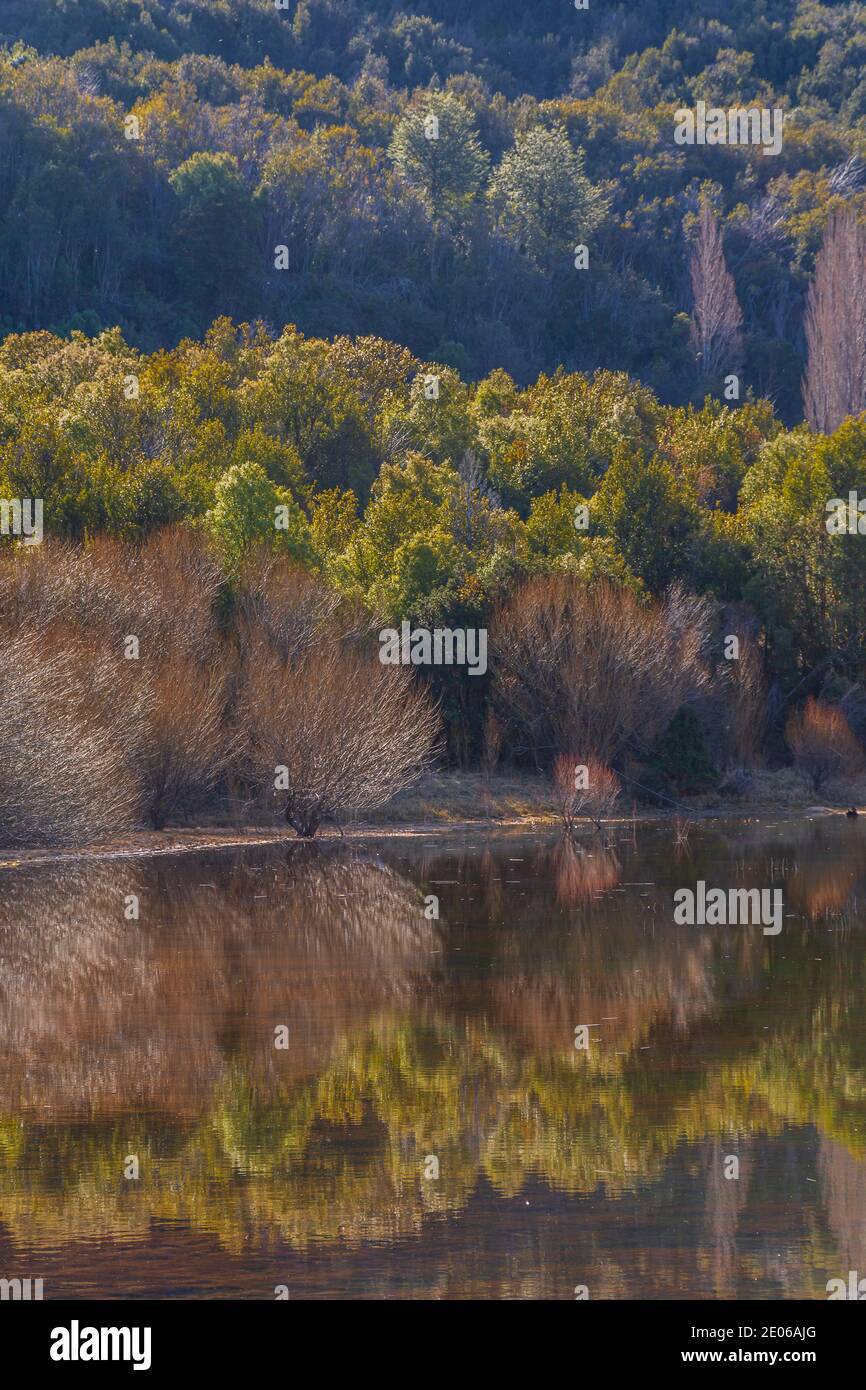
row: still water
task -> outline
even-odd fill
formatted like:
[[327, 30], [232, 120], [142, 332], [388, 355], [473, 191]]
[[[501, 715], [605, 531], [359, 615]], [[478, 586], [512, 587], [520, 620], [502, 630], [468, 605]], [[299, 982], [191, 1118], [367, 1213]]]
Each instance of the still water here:
[[[669, 826], [619, 831], [575, 849], [552, 837], [296, 845], [0, 872], [0, 1278], [44, 1278], [45, 1298], [273, 1298], [279, 1285], [293, 1298], [573, 1298], [581, 1285], [593, 1299], [825, 1298], [827, 1281], [866, 1267], [866, 821], [831, 819], [703, 826], [679, 849]], [[701, 879], [713, 887], [781, 887], [783, 928], [676, 926], [672, 893]], [[589, 1049], [574, 1047], [579, 1026], [589, 1025]]]

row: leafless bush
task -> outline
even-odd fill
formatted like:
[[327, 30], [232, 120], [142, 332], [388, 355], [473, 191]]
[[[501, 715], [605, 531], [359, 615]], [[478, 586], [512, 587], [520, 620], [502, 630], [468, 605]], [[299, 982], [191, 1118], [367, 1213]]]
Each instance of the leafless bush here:
[[100, 538], [83, 548], [52, 542], [5, 555], [0, 562], [0, 624], [9, 631], [27, 623], [41, 626], [56, 623], [91, 634], [102, 632], [119, 646], [127, 635], [136, 635], [143, 655], [176, 651], [205, 659], [212, 656], [217, 635], [215, 608], [222, 581], [220, 566], [202, 539], [181, 528], [170, 528], [156, 534], [141, 546]]
[[201, 808], [224, 772], [231, 747], [224, 719], [226, 696], [226, 675], [215, 666], [205, 667], [180, 654], [172, 654], [150, 674], [146, 669], [143, 675], [147, 693], [146, 710], [135, 741], [134, 765], [141, 781], [141, 811], [151, 826], [159, 830], [170, 820]]
[[766, 685], [762, 655], [755, 642], [749, 642], [742, 648], [740, 659], [733, 674], [733, 686], [731, 706], [731, 736], [734, 753], [738, 764], [753, 767], [759, 762], [766, 721]]
[[171, 527], [156, 533], [134, 552], [137, 562], [131, 566], [131, 582], [140, 584], [156, 597], [156, 607], [147, 614], [154, 641], [162, 640], [167, 648], [205, 662], [212, 661], [217, 636], [216, 609], [225, 581], [221, 564], [204, 538], [182, 527]]
[[404, 668], [384, 668], [376, 659], [333, 641], [304, 654], [296, 663], [283, 659], [263, 636], [250, 635], [237, 711], [246, 765], [253, 784], [264, 793], [268, 788], [288, 821], [301, 837], [313, 837], [322, 821], [375, 809], [415, 782], [429, 763], [440, 723], [432, 701]]
[[492, 708], [488, 706], [485, 714], [482, 737], [481, 764], [483, 774], [486, 779], [491, 778], [498, 765], [500, 757], [502, 740], [502, 730], [500, 722]]
[[852, 731], [843, 712], [840, 708], [810, 697], [802, 708], [793, 712], [787, 722], [785, 732], [786, 740], [793, 754], [795, 765], [811, 777], [816, 791], [833, 779], [842, 779], [855, 775], [862, 769], [864, 760], [862, 748]]
[[580, 818], [589, 816], [597, 829], [601, 829], [603, 819], [610, 815], [621, 791], [619, 779], [607, 766], [592, 756], [584, 758], [577, 755], [560, 754], [554, 762], [553, 778], [557, 808], [568, 833], [573, 833]]
[[760, 752], [766, 721], [766, 686], [761, 649], [753, 637], [740, 636], [739, 659], [727, 662], [725, 694], [728, 719], [728, 755], [738, 767], [753, 767], [760, 761]]
[[587, 587], [570, 575], [549, 575], [531, 579], [495, 612], [491, 625], [492, 705], [502, 724], [504, 740], [511, 753], [548, 763], [555, 752], [576, 748], [592, 749], [601, 762], [610, 765], [627, 750], [644, 752], [651, 747], [683, 703], [705, 689], [709, 681], [704, 657], [709, 627], [705, 603], [674, 588], [664, 602], [643, 607], [630, 592], [605, 583]]
[[[79, 715], [123, 734], [119, 742], [128, 771], [138, 780], [138, 812], [155, 827], [202, 804], [218, 780], [227, 751], [223, 724], [225, 679], [216, 673], [225, 653], [215, 616], [222, 578], [220, 567], [201, 539], [179, 528], [158, 533], [140, 547], [104, 539], [82, 548], [48, 543], [33, 554], [19, 552], [4, 559], [0, 573], [0, 625], [11, 634], [23, 624], [37, 629], [66, 652], [81, 689], [90, 688], [91, 699], [85, 711], [79, 704]], [[124, 640], [131, 635], [138, 639], [138, 660], [124, 660]]]
[[270, 550], [251, 553], [242, 567], [237, 584], [235, 606], [235, 624], [242, 643], [258, 634], [266, 636], [273, 648], [285, 659], [296, 661], [323, 639], [328, 641], [341, 627], [348, 632], [362, 623], [360, 616], [344, 605], [338, 592], [298, 565], [283, 557], [275, 557]]
[[129, 725], [123, 708], [116, 708], [113, 719], [108, 717], [109, 703], [104, 671], [92, 667], [88, 676], [83, 675], [80, 654], [62, 643], [58, 634], [49, 630], [26, 629], [3, 639], [0, 666], [0, 726], [3, 730], [4, 752], [0, 765], [0, 844], [11, 847], [91, 842], [126, 829], [135, 822], [139, 791], [129, 761]]
[[[138, 547], [107, 541], [81, 548], [47, 544], [38, 555], [17, 554], [0, 559], [0, 639], [5, 632], [0, 718], [17, 746], [0, 778], [0, 835], [9, 843], [59, 843], [115, 831], [141, 817], [157, 828], [204, 805], [212, 792], [240, 777], [257, 789], [273, 786], [278, 765], [287, 769], [281, 807], [300, 835], [313, 834], [322, 819], [380, 806], [425, 768], [434, 740], [439, 717], [408, 671], [385, 668], [361, 648], [365, 621], [320, 581], [289, 565], [258, 560], [241, 575], [233, 642], [216, 623], [222, 573], [201, 539], [171, 530]], [[138, 660], [125, 660], [126, 637], [138, 638]]]

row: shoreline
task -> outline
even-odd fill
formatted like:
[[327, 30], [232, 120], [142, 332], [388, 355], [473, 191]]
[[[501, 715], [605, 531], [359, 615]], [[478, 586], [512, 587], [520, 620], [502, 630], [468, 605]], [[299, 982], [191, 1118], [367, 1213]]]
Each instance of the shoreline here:
[[[366, 842], [449, 838], [474, 834], [489, 836], [553, 835], [561, 830], [559, 819], [550, 813], [500, 818], [491, 815], [457, 820], [358, 822], [340, 829], [330, 826], [320, 831], [313, 840], [304, 840], [291, 831], [262, 825], [242, 832], [231, 826], [184, 826], [161, 830], [139, 830], [109, 842], [67, 847], [34, 847], [0, 852], [0, 872], [93, 861], [143, 859], [226, 850], [282, 845], [311, 847], [321, 843], [330, 846], [341, 841]], [[716, 821], [735, 821], [744, 823], [772, 816], [778, 821], [845, 816], [845, 806], [814, 802], [773, 807], [762, 802], [743, 804], [732, 802], [722, 806], [690, 808], [687, 818], [694, 825]], [[634, 815], [606, 817], [605, 829], [670, 824], [673, 818], [667, 811], [644, 807]], [[591, 831], [593, 821], [581, 817], [578, 824]]]

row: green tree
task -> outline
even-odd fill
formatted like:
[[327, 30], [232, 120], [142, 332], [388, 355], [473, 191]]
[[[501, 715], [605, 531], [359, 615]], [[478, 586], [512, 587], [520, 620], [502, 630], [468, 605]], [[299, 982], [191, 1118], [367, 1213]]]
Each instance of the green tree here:
[[183, 162], [169, 177], [169, 183], [179, 203], [178, 257], [184, 285], [196, 307], [206, 309], [218, 304], [224, 308], [243, 302], [243, 294], [250, 272], [250, 254], [254, 239], [255, 214], [252, 201], [245, 187], [235, 158], [231, 154], [199, 151]]
[[249, 462], [230, 467], [216, 485], [214, 506], [205, 514], [205, 526], [222, 552], [230, 569], [236, 568], [251, 547], [263, 544], [285, 551], [301, 563], [311, 565], [314, 559], [308, 522], [289, 491], [274, 485], [260, 464]]
[[[866, 560], [860, 523], [866, 530], [866, 517], [848, 516], [849, 492], [866, 498], [866, 419], [846, 421], [833, 435], [816, 438], [804, 429], [780, 436], [769, 444], [742, 484], [740, 527], [753, 552], [753, 574], [746, 594], [762, 613], [780, 653], [788, 649], [795, 665], [814, 665], [829, 651], [850, 663], [861, 657], [866, 645], [863, 635], [866, 606]], [[837, 515], [841, 515], [846, 529], [827, 529]], [[840, 505], [828, 511], [828, 504], [836, 499]]]
[[420, 96], [396, 125], [389, 150], [394, 165], [406, 181], [419, 189], [434, 219], [446, 218], [467, 208], [478, 194], [487, 174], [489, 158], [479, 141], [472, 116], [465, 106], [452, 94], [428, 92]]
[[342, 491], [336, 487], [316, 494], [311, 500], [311, 520], [310, 525], [312, 541], [317, 554], [324, 559], [338, 554], [348, 547], [361, 524], [357, 511], [357, 499], [351, 490]]
[[591, 510], [592, 517], [614, 541], [630, 569], [653, 593], [660, 594], [673, 580], [687, 573], [690, 548], [698, 529], [696, 512], [686, 505], [667, 467], [656, 457], [647, 460], [641, 453], [624, 446], [619, 449], [594, 498]]
[[583, 151], [574, 150], [564, 128], [535, 126], [517, 136], [514, 147], [504, 155], [491, 180], [489, 198], [499, 227], [523, 252], [544, 265], [569, 252], [599, 225], [605, 214], [605, 199], [585, 175]]
[[564, 483], [558, 492], [550, 491], [532, 501], [526, 528], [532, 552], [540, 558], [551, 559], [568, 555], [577, 555], [585, 528], [582, 532], [575, 523], [579, 520], [578, 509], [585, 502], [579, 493], [570, 491]]

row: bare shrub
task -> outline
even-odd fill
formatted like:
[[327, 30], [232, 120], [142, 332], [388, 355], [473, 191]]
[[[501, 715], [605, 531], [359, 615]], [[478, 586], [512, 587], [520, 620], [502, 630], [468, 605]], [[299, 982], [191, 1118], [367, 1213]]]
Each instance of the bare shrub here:
[[323, 639], [330, 639], [341, 626], [347, 632], [364, 624], [360, 615], [343, 602], [338, 592], [286, 557], [275, 557], [272, 551], [265, 549], [252, 553], [244, 562], [237, 581], [235, 603], [235, 625], [242, 643], [258, 634], [265, 636], [276, 651], [289, 660], [297, 660]]
[[133, 763], [141, 781], [142, 814], [154, 828], [161, 829], [168, 821], [201, 808], [223, 774], [231, 747], [224, 720], [226, 697], [226, 675], [215, 666], [205, 667], [182, 654], [172, 654], [151, 673], [143, 673], [147, 691], [146, 712], [139, 729]]
[[2, 639], [2, 661], [0, 665], [0, 726], [3, 730], [4, 755], [0, 763], [0, 843], [8, 847], [51, 846], [94, 841], [127, 829], [136, 822], [138, 788], [129, 761], [129, 728], [119, 707], [113, 720], [106, 718], [108, 700], [99, 698], [106, 672], [93, 670], [84, 677], [79, 653], [62, 643], [55, 631], [28, 629]]
[[492, 708], [488, 705], [484, 719], [482, 737], [481, 764], [482, 772], [487, 781], [491, 778], [499, 763], [502, 743], [502, 730], [500, 722]]
[[285, 660], [262, 636], [251, 635], [245, 655], [245, 665], [238, 705], [238, 717], [248, 775], [261, 793], [268, 789], [299, 836], [313, 837], [322, 821], [375, 809], [415, 782], [429, 765], [440, 721], [432, 700], [403, 668], [386, 668], [373, 658], [334, 641], [304, 654], [297, 663]]
[[[9, 843], [59, 843], [121, 829], [139, 815], [156, 828], [201, 808], [219, 787], [274, 788], [275, 767], [288, 768], [281, 809], [300, 835], [313, 835], [321, 819], [376, 808], [426, 768], [438, 725], [436, 710], [407, 671], [387, 669], [362, 650], [366, 620], [319, 580], [290, 565], [259, 559], [244, 569], [236, 598], [234, 642], [219, 629], [222, 571], [202, 541], [178, 529], [159, 534], [140, 547], [104, 541], [82, 548], [48, 544], [38, 557], [19, 553], [0, 559], [0, 633], [6, 632], [4, 701], [17, 750], [4, 774], [0, 831]], [[139, 659], [124, 660], [124, 638], [138, 638]], [[38, 769], [29, 791], [24, 771], [31, 760]], [[108, 793], [109, 768], [117, 775], [116, 787]]]
[[183, 527], [170, 527], [153, 534], [137, 551], [137, 575], [134, 566], [132, 578], [145, 585], [157, 598], [156, 610], [148, 612], [149, 626], [156, 641], [161, 636], [167, 647], [206, 662], [212, 659], [217, 632], [216, 611], [226, 582], [221, 564], [205, 538]]
[[603, 763], [591, 756], [584, 758], [577, 755], [560, 754], [554, 762], [553, 777], [557, 809], [569, 834], [573, 833], [580, 818], [589, 816], [597, 829], [601, 829], [603, 819], [610, 814], [621, 793], [621, 784], [615, 773]]
[[829, 781], [837, 778], [842, 779], [856, 774], [862, 769], [864, 761], [862, 748], [852, 731], [842, 710], [837, 706], [809, 697], [802, 708], [791, 713], [786, 725], [785, 736], [794, 758], [794, 765], [811, 776], [816, 792]]
[[[140, 547], [104, 539], [82, 548], [50, 543], [29, 555], [22, 549], [0, 562], [0, 627], [10, 634], [24, 626], [41, 634], [44, 649], [62, 649], [78, 691], [89, 691], [89, 698], [70, 703], [68, 717], [76, 713], [83, 727], [109, 730], [137, 787], [138, 811], [154, 828], [203, 804], [222, 774], [228, 750], [223, 718], [226, 699], [225, 648], [215, 619], [223, 572], [202, 539], [179, 527], [156, 534]], [[139, 660], [124, 661], [124, 640], [129, 635], [139, 639]]]
[[759, 762], [766, 722], [766, 684], [764, 676], [763, 655], [756, 639], [740, 635], [739, 658], [726, 663], [725, 682], [722, 693], [725, 699], [727, 718], [727, 758], [740, 768], [755, 767]]
[[[698, 720], [701, 735], [713, 765], [724, 772], [728, 789], [732, 786], [732, 769], [746, 770], [761, 765], [763, 741], [768, 720], [768, 697], [761, 629], [750, 610], [745, 605], [727, 605], [712, 618], [711, 625], [716, 634], [708, 667], [711, 674], [691, 704], [691, 711]], [[736, 655], [729, 645], [734, 637], [737, 642]]]
[[84, 548], [51, 541], [25, 551], [23, 546], [0, 561], [0, 624], [8, 630], [28, 623], [41, 626], [56, 623], [91, 634], [100, 632], [120, 646], [127, 634], [137, 636], [143, 654], [161, 655], [171, 650], [206, 659], [212, 654], [217, 635], [215, 611], [223, 576], [219, 565], [203, 539], [180, 527], [157, 533], [141, 546], [99, 537]]
[[590, 747], [601, 762], [610, 765], [626, 751], [646, 752], [667, 726], [679, 707], [708, 686], [708, 676], [704, 656], [709, 627], [706, 604], [675, 587], [664, 602], [644, 606], [629, 592], [604, 582], [588, 587], [569, 574], [532, 578], [495, 611], [491, 624], [492, 705], [502, 724], [504, 741], [513, 755], [533, 758], [538, 765], [548, 764], [556, 751]]

